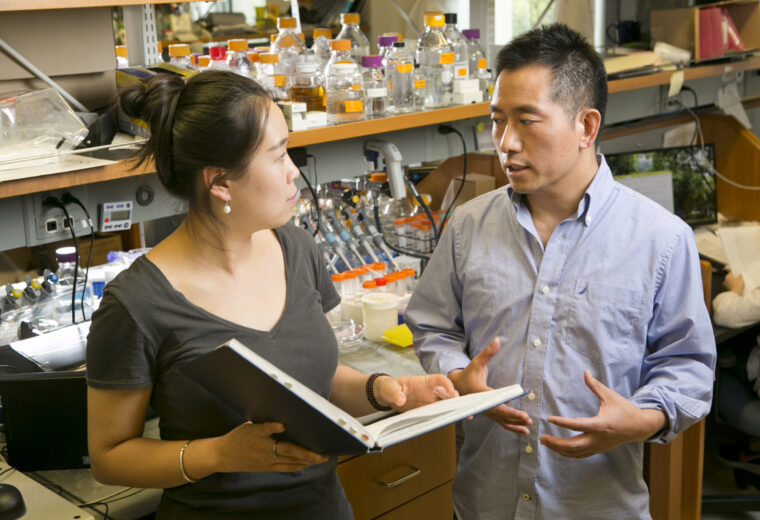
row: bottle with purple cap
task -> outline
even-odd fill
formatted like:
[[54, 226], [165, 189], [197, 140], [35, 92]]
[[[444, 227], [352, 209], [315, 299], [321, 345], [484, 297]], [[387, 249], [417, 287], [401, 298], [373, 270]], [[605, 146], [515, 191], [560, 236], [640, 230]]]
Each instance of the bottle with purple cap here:
[[388, 91], [386, 79], [382, 71], [382, 58], [378, 55], [362, 56], [363, 76], [363, 80], [365, 92], [365, 114], [368, 118], [385, 116], [387, 112]]
[[480, 81], [480, 87], [483, 92], [486, 99], [490, 99], [489, 85], [491, 84], [491, 76], [488, 70], [486, 57], [482, 49], [479, 44], [480, 33], [480, 29], [467, 29], [461, 32], [467, 41], [468, 68], [470, 78], [478, 78]]

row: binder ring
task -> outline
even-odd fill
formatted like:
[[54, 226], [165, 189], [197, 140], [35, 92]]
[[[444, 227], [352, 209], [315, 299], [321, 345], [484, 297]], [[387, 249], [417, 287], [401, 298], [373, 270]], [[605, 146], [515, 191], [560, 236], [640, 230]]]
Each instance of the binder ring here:
[[275, 459], [278, 455], [276, 451], [277, 445], [279, 441], [275, 439], [274, 444], [272, 450], [270, 454], [271, 458]]

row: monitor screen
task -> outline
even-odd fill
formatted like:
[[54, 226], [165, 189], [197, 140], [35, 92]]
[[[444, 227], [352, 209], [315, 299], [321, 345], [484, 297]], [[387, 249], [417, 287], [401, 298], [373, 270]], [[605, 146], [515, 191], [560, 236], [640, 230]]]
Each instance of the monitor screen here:
[[[699, 145], [610, 154], [604, 156], [616, 180], [641, 192], [663, 205], [693, 227], [717, 222], [717, 208], [714, 145], [705, 143], [704, 152]], [[657, 187], [657, 180], [671, 183], [672, 197], [667, 193], [667, 186]], [[652, 191], [647, 192], [645, 186]]]

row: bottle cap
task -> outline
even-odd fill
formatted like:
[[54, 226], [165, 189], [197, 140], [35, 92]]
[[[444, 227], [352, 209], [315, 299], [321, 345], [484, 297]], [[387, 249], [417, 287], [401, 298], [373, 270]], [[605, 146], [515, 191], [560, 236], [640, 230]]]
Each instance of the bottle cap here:
[[261, 63], [273, 64], [279, 62], [279, 58], [278, 54], [274, 53], [270, 53], [266, 52], [268, 53], [259, 53], [259, 59]]
[[371, 173], [369, 179], [371, 182], [375, 182], [382, 183], [387, 182], [387, 174], [384, 172], [374, 172], [376, 173]]
[[334, 71], [345, 74], [346, 73], [350, 73], [355, 71], [357, 67], [357, 64], [352, 62], [337, 62], [332, 65]]
[[387, 285], [387, 279], [384, 277], [379, 277], [374, 279], [375, 282], [378, 287], [382, 287]]
[[375, 281], [366, 281], [362, 283], [362, 288], [365, 289], [374, 289], [376, 288], [376, 284]]
[[415, 270], [412, 268], [404, 268], [402, 272], [409, 276], [413, 277], [415, 274]]
[[76, 249], [73, 247], [64, 247], [58, 248], [55, 252], [56, 260], [59, 264], [63, 262], [71, 263], [76, 262]]
[[316, 72], [318, 68], [318, 64], [312, 61], [298, 61], [295, 65], [297, 72], [306, 73], [312, 73]]
[[225, 46], [214, 46], [209, 48], [209, 55], [211, 60], [225, 60], [227, 51]]
[[393, 48], [401, 48], [405, 47], [405, 42], [399, 42], [397, 41], [392, 43]]
[[341, 16], [341, 24], [360, 24], [360, 17], [359, 13], [342, 13]]
[[467, 39], [479, 39], [480, 37], [480, 30], [478, 29], [466, 29], [462, 31], [462, 33]]
[[357, 275], [365, 275], [368, 273], [368, 269], [364, 267], [358, 267], [353, 269], [353, 272], [357, 273]]
[[394, 35], [395, 36], [390, 36], [380, 35], [382, 36], [378, 36], [377, 40], [378, 42], [378, 46], [382, 46], [387, 47], [391, 46], [393, 43], [398, 41], [398, 37]]
[[343, 274], [345, 278], [346, 279], [354, 279], [357, 277], [357, 273], [356, 273], [352, 271], [347, 271], [341, 274]]
[[243, 39], [232, 39], [227, 42], [228, 49], [231, 51], [242, 51], [244, 52], [248, 50], [248, 44], [247, 40]]
[[448, 24], [456, 24], [457, 22], [457, 13], [445, 13], [444, 15], [445, 23]]
[[351, 51], [351, 44], [350, 40], [341, 39], [343, 40], [330, 40], [330, 46], [331, 50], [336, 51]]
[[127, 58], [127, 47], [124, 45], [116, 45], [115, 48], [116, 56], [124, 58]]
[[378, 55], [369, 55], [367, 56], [362, 56], [361, 60], [363, 67], [382, 67], [382, 57]]
[[337, 273], [339, 274], [332, 274], [331, 277], [332, 281], [335, 282], [339, 282], [345, 280], [345, 275], [341, 273]]
[[184, 44], [180, 43], [181, 44], [173, 44], [168, 46], [168, 53], [170, 57], [184, 57], [190, 55], [190, 48], [188, 44]]
[[313, 31], [312, 35], [314, 39], [315, 39], [321, 36], [327, 38], [328, 40], [332, 38], [332, 33], [331, 29], [327, 28], [315, 28]]
[[407, 222], [407, 218], [396, 218], [398, 219], [394, 219], [393, 224], [399, 226], [404, 224]]
[[279, 30], [284, 28], [288, 29], [292, 29], [297, 28], [297, 21], [292, 17], [279, 17], [277, 21], [277, 26]]
[[424, 16], [424, 25], [432, 27], [443, 27], [445, 24], [445, 20], [444, 15], [440, 12], [427, 12]]
[[161, 41], [158, 41], [157, 44], [157, 50], [158, 54], [162, 54], [163, 50], [163, 46]]
[[197, 61], [198, 66], [204, 68], [209, 66], [210, 62], [210, 56], [208, 55], [200, 55], [202, 56], [198, 56]]
[[379, 270], [383, 270], [385, 269], [385, 265], [384, 262], [376, 262], [372, 264], [371, 265], [371, 269], [376, 271]]
[[259, 60], [259, 53], [255, 51], [247, 51], [247, 55], [249, 59], [252, 63], [258, 62]]

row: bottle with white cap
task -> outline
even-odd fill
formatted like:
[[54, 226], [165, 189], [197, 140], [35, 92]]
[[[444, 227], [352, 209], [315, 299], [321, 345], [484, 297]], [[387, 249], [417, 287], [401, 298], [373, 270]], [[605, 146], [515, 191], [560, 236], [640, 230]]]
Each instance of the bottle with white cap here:
[[291, 101], [305, 103], [308, 111], [325, 111], [325, 100], [324, 77], [317, 58], [311, 50], [299, 55], [296, 61], [295, 66], [296, 73], [292, 80], [289, 92]]
[[350, 62], [342, 62], [338, 63], [328, 64], [325, 87], [327, 123], [337, 123], [364, 120], [364, 89], [362, 75], [356, 63]]

